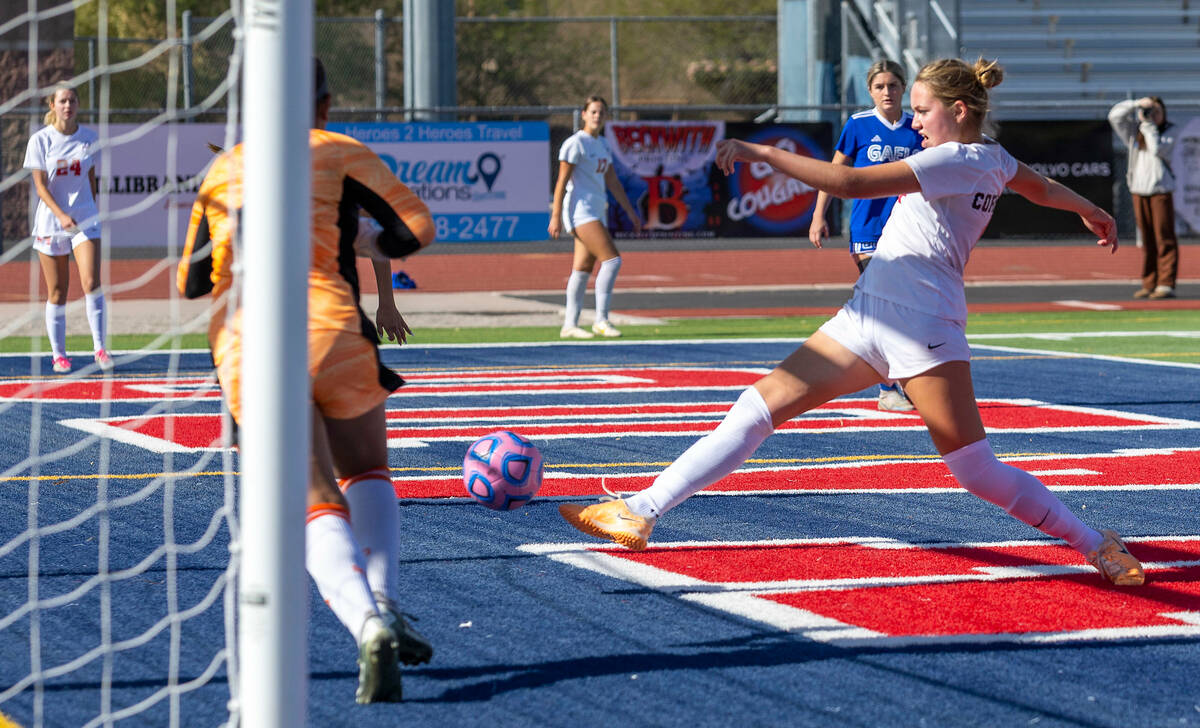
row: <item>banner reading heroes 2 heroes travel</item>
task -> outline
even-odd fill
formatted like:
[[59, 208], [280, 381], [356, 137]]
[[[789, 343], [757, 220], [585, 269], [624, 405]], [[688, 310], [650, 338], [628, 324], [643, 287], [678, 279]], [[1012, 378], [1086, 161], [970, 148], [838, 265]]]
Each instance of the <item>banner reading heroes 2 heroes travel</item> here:
[[[806, 236], [816, 198], [815, 190], [764, 165], [739, 164], [734, 174], [727, 177], [714, 166], [716, 143], [724, 138], [736, 138], [780, 147], [816, 159], [829, 160], [833, 132], [829, 123], [773, 124], [728, 123], [717, 121], [674, 122], [609, 122], [606, 126], [606, 137], [614, 157], [614, 169], [628, 196], [643, 216], [644, 237], [783, 237]], [[633, 228], [618, 206], [609, 201], [609, 229], [622, 236], [628, 236]]]
[[438, 242], [476, 242], [546, 240], [549, 217], [549, 127], [545, 122], [411, 123], [330, 123], [327, 129], [356, 138], [378, 154], [407, 186], [428, 205], [435, 219]]

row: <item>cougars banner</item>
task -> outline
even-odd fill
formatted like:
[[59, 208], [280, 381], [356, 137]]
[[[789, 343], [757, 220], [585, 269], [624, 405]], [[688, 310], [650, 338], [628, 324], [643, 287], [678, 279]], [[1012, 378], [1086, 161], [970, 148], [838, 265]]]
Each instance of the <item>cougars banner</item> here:
[[549, 217], [549, 171], [544, 163], [549, 153], [549, 126], [543, 122], [484, 122], [476, 123], [369, 123], [330, 124], [327, 128], [357, 138], [378, 154], [401, 179], [428, 205], [434, 216], [439, 242], [475, 242], [545, 240]]
[[[613, 155], [613, 167], [628, 196], [642, 214], [645, 234], [655, 237], [713, 237], [719, 224], [719, 213], [714, 204], [713, 164], [717, 142], [723, 138], [725, 124], [721, 121], [672, 122], [627, 122], [609, 121], [605, 129], [606, 138]], [[618, 205], [609, 204], [610, 230], [628, 232], [633, 228]]]
[[[770, 237], [806, 237], [818, 191], [793, 178], [775, 171], [769, 164], [755, 164], [738, 164], [733, 175], [718, 177], [723, 183], [719, 202], [721, 213], [719, 235], [725, 237], [765, 236]], [[775, 146], [797, 154], [827, 161], [831, 158], [832, 128], [829, 123], [800, 123], [763, 125], [739, 123], [726, 125], [726, 136], [758, 144]]]

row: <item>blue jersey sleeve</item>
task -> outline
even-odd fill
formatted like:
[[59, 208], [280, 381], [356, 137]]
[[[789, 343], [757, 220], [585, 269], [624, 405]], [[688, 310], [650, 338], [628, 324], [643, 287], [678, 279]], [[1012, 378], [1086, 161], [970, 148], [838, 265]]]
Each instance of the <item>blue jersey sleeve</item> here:
[[853, 160], [856, 155], [859, 145], [857, 132], [858, 126], [852, 116], [847, 121], [843, 128], [835, 149]]

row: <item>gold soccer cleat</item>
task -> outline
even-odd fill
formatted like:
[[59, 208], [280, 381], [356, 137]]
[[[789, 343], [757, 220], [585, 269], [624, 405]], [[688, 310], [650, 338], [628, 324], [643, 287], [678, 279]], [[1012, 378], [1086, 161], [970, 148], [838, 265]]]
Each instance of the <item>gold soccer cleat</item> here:
[[611, 540], [632, 550], [639, 551], [646, 548], [648, 538], [656, 522], [655, 518], [642, 516], [632, 513], [621, 498], [585, 506], [574, 504], [564, 504], [559, 506], [559, 512], [566, 521], [579, 530], [590, 535]]
[[1112, 583], [1119, 586], [1141, 586], [1145, 580], [1144, 570], [1140, 562], [1128, 550], [1118, 534], [1114, 530], [1106, 529], [1101, 531], [1104, 538], [1096, 551], [1087, 553], [1087, 560], [1095, 567]]

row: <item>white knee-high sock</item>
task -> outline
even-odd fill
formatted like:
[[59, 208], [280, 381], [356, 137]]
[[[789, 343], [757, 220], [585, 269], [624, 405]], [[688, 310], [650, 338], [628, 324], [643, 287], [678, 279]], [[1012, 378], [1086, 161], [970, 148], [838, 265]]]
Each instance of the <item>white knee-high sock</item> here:
[[691, 495], [724, 477], [740, 466], [774, 430], [770, 411], [761, 395], [753, 386], [745, 390], [716, 429], [696, 442], [659, 475], [651, 486], [626, 500], [627, 508], [640, 515], [658, 517], [683, 501]]
[[578, 325], [583, 300], [590, 272], [573, 270], [568, 280], [566, 291], [566, 311], [564, 325], [570, 327]]
[[106, 319], [104, 292], [98, 288], [85, 296], [85, 307], [87, 317], [93, 338], [94, 350], [104, 349]]
[[609, 319], [611, 295], [622, 263], [621, 257], [617, 256], [600, 263], [599, 270], [596, 277], [595, 287], [596, 309], [596, 321], [605, 321]]
[[45, 312], [45, 321], [53, 356], [66, 356], [65, 341], [66, 334], [65, 305], [60, 305], [47, 302]]
[[352, 533], [347, 509], [340, 505], [322, 504], [310, 507], [306, 527], [306, 567], [325, 602], [357, 641], [363, 633], [363, 627], [369, 617], [379, 616], [376, 605], [366, 578], [362, 552]]
[[338, 483], [350, 507], [350, 524], [355, 537], [365, 556], [367, 580], [372, 591], [383, 595], [390, 600], [396, 600], [398, 583], [397, 575], [399, 552], [399, 515], [395, 491], [388, 468], [377, 468], [343, 480]]
[[1073, 548], [1085, 554], [1096, 549], [1102, 540], [1101, 534], [1084, 524], [1052, 493], [1034, 476], [1022, 470], [998, 461], [986, 438], [947, 454], [943, 459], [959, 483], [971, 493], [1002, 508], [1011, 515], [1053, 537], [1064, 540]]

